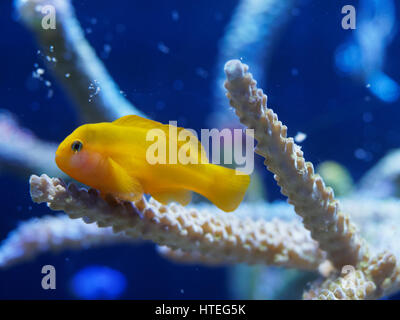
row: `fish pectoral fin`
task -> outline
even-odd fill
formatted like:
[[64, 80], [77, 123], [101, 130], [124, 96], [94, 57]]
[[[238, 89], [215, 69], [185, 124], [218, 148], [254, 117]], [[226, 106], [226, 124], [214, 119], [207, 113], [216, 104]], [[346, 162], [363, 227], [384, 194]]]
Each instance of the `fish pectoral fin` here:
[[110, 183], [112, 192], [110, 192], [122, 200], [133, 201], [140, 199], [143, 194], [143, 188], [140, 182], [135, 178], [130, 176], [123, 167], [122, 167], [116, 162], [110, 158], [108, 159], [111, 172], [111, 179]]
[[190, 202], [192, 198], [192, 193], [190, 190], [180, 189], [179, 190], [173, 189], [174, 190], [169, 190], [156, 192], [152, 192], [151, 195], [154, 199], [162, 203], [163, 204], [167, 204], [171, 202], [177, 202], [184, 206], [185, 206], [190, 203]]

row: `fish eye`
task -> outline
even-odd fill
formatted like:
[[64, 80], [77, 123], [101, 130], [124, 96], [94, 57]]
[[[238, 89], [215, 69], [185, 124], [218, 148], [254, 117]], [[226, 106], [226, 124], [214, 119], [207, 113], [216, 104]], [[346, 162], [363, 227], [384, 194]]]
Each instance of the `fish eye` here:
[[71, 148], [74, 152], [78, 152], [82, 149], [83, 145], [81, 141], [77, 140], [72, 143]]

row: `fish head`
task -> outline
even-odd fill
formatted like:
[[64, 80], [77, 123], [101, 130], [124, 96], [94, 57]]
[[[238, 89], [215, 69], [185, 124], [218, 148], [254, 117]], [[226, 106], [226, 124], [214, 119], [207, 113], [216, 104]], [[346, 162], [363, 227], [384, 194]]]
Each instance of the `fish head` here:
[[103, 158], [99, 150], [96, 150], [96, 142], [94, 136], [93, 128], [89, 127], [92, 125], [83, 125], [75, 130], [60, 143], [56, 152], [55, 159], [57, 166], [65, 173], [74, 179], [85, 184], [92, 185], [95, 180], [99, 178], [100, 166], [102, 162]]

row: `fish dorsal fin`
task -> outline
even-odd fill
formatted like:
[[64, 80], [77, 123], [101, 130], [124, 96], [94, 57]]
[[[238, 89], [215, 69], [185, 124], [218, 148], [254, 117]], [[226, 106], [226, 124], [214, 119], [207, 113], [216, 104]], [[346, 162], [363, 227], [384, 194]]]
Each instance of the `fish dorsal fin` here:
[[[171, 125], [167, 124], [163, 124], [159, 122], [152, 120], [147, 119], [136, 115], [127, 115], [116, 120], [111, 123], [121, 126], [132, 127], [146, 129], [161, 129], [165, 133], [167, 141], [169, 137], [169, 129]], [[199, 144], [199, 152], [198, 157], [200, 157], [208, 162], [206, 152], [204, 148], [198, 140], [196, 136], [190, 131], [182, 127], [177, 127], [177, 133], [178, 137], [182, 131], [185, 131], [186, 136], [195, 137], [195, 141]], [[185, 141], [178, 141], [177, 145], [179, 149], [181, 147], [188, 142]]]
[[121, 126], [133, 127], [142, 128], [160, 128], [164, 126], [162, 123], [144, 118], [136, 115], [128, 115], [120, 118], [112, 122], [113, 124]]

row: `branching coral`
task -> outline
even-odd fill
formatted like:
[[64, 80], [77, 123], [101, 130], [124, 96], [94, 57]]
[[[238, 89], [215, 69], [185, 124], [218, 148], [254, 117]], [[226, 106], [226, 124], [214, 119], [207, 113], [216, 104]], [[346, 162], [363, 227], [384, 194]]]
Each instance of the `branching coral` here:
[[289, 19], [290, 13], [294, 6], [295, 1], [291, 0], [279, 1], [281, 0], [241, 0], [237, 6], [227, 27], [224, 36], [219, 42], [219, 53], [215, 72], [217, 75], [213, 86], [214, 94], [214, 113], [210, 122], [218, 127], [230, 126], [238, 121], [233, 114], [228, 112], [226, 108], [226, 100], [223, 85], [225, 78], [223, 71], [223, 66], [227, 60], [238, 57], [245, 57], [246, 61], [258, 68], [254, 71], [257, 77], [261, 78], [267, 68], [270, 61], [270, 56], [284, 26]]
[[[70, 1], [54, 0], [16, 0], [16, 7], [23, 22], [33, 31], [42, 47], [43, 53], [47, 59], [48, 65], [54, 72], [58, 79], [68, 91], [85, 119], [93, 122], [110, 121], [129, 114], [144, 115], [127, 101], [98, 58], [95, 52], [84, 37], [84, 33], [79, 24]], [[41, 23], [44, 16], [41, 9], [49, 5], [55, 8], [56, 15], [56, 29], [43, 29]]]
[[314, 173], [313, 165], [309, 162], [305, 162], [302, 151], [299, 146], [295, 144], [293, 138], [287, 138], [287, 127], [282, 124], [275, 113], [266, 106], [267, 98], [263, 93], [261, 89], [257, 89], [256, 82], [248, 71], [248, 66], [237, 60], [231, 60], [224, 66], [228, 81], [224, 84], [228, 91], [228, 97], [242, 123], [255, 130], [255, 138], [258, 142], [256, 152], [266, 158], [265, 164], [281, 188], [281, 192], [288, 197], [289, 203], [293, 204], [297, 213], [302, 217], [305, 227], [311, 231], [312, 237], [320, 243], [322, 249], [326, 250], [329, 257], [336, 267], [341, 267], [346, 264], [355, 265], [368, 253], [354, 226], [347, 215], [340, 210], [339, 204], [334, 198], [333, 191], [330, 187], [326, 187], [321, 177]]
[[[106, 201], [101, 198], [96, 190], [78, 189], [73, 183], [68, 186], [58, 178], [32, 176], [30, 180], [32, 199], [38, 203], [46, 202], [51, 209], [64, 211], [72, 218], [83, 218], [86, 223], [96, 222], [99, 227], [112, 227], [113, 231], [135, 239], [141, 238], [152, 241], [162, 246], [158, 251], [174, 260], [184, 262], [201, 262], [207, 264], [236, 263], [240, 262], [265, 264], [309, 270], [320, 270], [321, 274], [328, 276], [326, 280], [315, 284], [304, 295], [304, 299], [368, 299], [377, 298], [398, 289], [400, 269], [393, 254], [386, 252], [370, 256], [369, 249], [350, 219], [342, 210], [331, 189], [325, 186], [321, 177], [314, 173], [312, 164], [305, 162], [302, 152], [292, 139], [286, 136], [287, 129], [278, 119], [275, 113], [266, 106], [266, 97], [261, 90], [256, 88], [256, 83], [247, 71], [248, 67], [237, 60], [227, 62], [225, 69], [227, 76], [226, 86], [231, 104], [235, 109], [242, 123], [255, 130], [254, 136], [258, 143], [256, 151], [265, 157], [267, 168], [275, 174], [275, 178], [297, 214], [303, 218], [303, 224], [311, 233], [305, 230], [297, 220], [290, 222], [279, 220], [266, 221], [246, 218], [239, 214], [228, 215], [217, 210], [199, 210], [174, 204], [165, 207], [152, 199], [148, 201], [144, 198], [134, 203], [124, 202], [111, 198]], [[333, 272], [327, 257], [341, 274]], [[318, 244], [326, 253], [319, 249]], [[350, 267], [352, 271], [346, 274]]]
[[384, 157], [363, 177], [359, 183], [358, 194], [360, 196], [378, 198], [400, 197], [400, 170], [399, 166], [400, 160], [400, 150], [396, 149], [391, 151]]
[[54, 156], [57, 145], [53, 143], [45, 142], [40, 140], [36, 137], [28, 130], [20, 127], [14, 117], [8, 112], [3, 109], [0, 113], [0, 168], [27, 177], [32, 172], [45, 172], [63, 176], [65, 175], [59, 170], [54, 161]]
[[41, 253], [48, 252], [57, 252], [69, 249], [82, 249], [100, 245], [113, 244], [121, 242], [127, 242], [131, 243], [136, 240], [123, 235], [114, 233], [110, 228], [98, 228], [92, 224], [85, 224], [81, 219], [72, 220], [66, 215], [58, 216], [47, 216], [40, 218], [35, 218], [20, 224], [18, 228], [14, 230], [2, 244], [0, 248], [0, 268], [10, 267], [18, 263], [32, 259]]
[[210, 261], [230, 263], [237, 262], [260, 263], [304, 269], [315, 270], [324, 259], [324, 255], [318, 248], [316, 242], [312, 241], [308, 233], [298, 223], [286, 223], [282, 221], [274, 221], [270, 222], [247, 219], [243, 219], [217, 211], [210, 212], [187, 208], [174, 204], [165, 207], [152, 199], [148, 201], [143, 198], [135, 203], [127, 202], [120, 202], [114, 199], [107, 202], [102, 199], [96, 190], [77, 189], [74, 183], [67, 187], [61, 180], [43, 175], [41, 177], [32, 176], [30, 180], [32, 199], [38, 203], [46, 202], [52, 210], [63, 210], [72, 218], [83, 218], [87, 222], [96, 222], [99, 227], [107, 227], [112, 226], [115, 232], [123, 232], [130, 237], [151, 240], [161, 245], [166, 245], [173, 249], [180, 249], [186, 252], [198, 252], [205, 256], [205, 260]]
[[[88, 239], [87, 243], [103, 243], [141, 239], [150, 240], [160, 245], [159, 252], [175, 261], [203, 263], [211, 265], [233, 263], [263, 264], [288, 267], [306, 270], [319, 270], [327, 279], [314, 284], [304, 295], [304, 299], [373, 299], [397, 290], [400, 285], [400, 270], [392, 253], [386, 252], [370, 255], [369, 250], [348, 216], [343, 213], [330, 188], [325, 187], [321, 177], [313, 172], [312, 164], [306, 163], [299, 147], [294, 144], [293, 139], [286, 137], [286, 128], [277, 118], [276, 114], [266, 106], [266, 96], [256, 87], [256, 83], [247, 71], [248, 67], [236, 59], [226, 64], [228, 96], [242, 123], [255, 130], [255, 137], [258, 142], [257, 152], [265, 156], [268, 169], [274, 173], [283, 194], [287, 195], [295, 210], [303, 219], [304, 228], [298, 220], [288, 221], [277, 219], [270, 221], [247, 217], [238, 210], [231, 216], [212, 207], [206, 209], [186, 208], [176, 204], [164, 206], [152, 199], [148, 201], [144, 198], [134, 203], [124, 202], [114, 198], [102, 199], [96, 190], [79, 189], [73, 183], [68, 186], [58, 178], [32, 176], [30, 180], [32, 199], [38, 203], [45, 202], [53, 210], [66, 212], [72, 219], [81, 218], [87, 223], [95, 222], [99, 228], [107, 228], [105, 233], [100, 231], [86, 232], [83, 227], [80, 240]], [[50, 243], [50, 247], [40, 245], [44, 241], [17, 241], [30, 237], [16, 236], [30, 233], [16, 232], [3, 247], [3, 253], [14, 244], [26, 243], [25, 248], [36, 248], [25, 251], [35, 253], [64, 247], [63, 241]], [[78, 244], [65, 235], [65, 247]], [[255, 207], [246, 207], [247, 213], [259, 210]], [[347, 201], [349, 208], [357, 208], [352, 202]], [[326, 258], [337, 268], [337, 272], [333, 272], [330, 262]], [[120, 236], [111, 235], [110, 228]], [[13, 260], [22, 259], [23, 254]], [[46, 239], [58, 239], [50, 236]], [[346, 274], [350, 266], [352, 271]], [[398, 208], [397, 201], [393, 207]], [[46, 225], [45, 219], [41, 225]]]
[[[267, 107], [267, 97], [263, 93], [261, 89], [257, 89], [256, 82], [248, 71], [248, 66], [237, 60], [231, 60], [224, 65], [227, 78], [225, 85], [228, 91], [227, 95], [242, 123], [249, 127], [254, 129], [255, 138], [258, 142], [256, 152], [266, 158], [265, 163], [268, 169], [273, 173], [282, 193], [288, 197], [289, 203], [293, 204], [296, 212], [303, 218], [304, 226], [311, 231], [311, 235], [327, 253], [328, 257], [337, 268], [352, 266], [357, 269], [355, 280], [349, 285], [356, 294], [346, 291], [339, 294], [339, 288], [344, 289], [343, 284], [348, 282], [339, 278], [335, 281], [327, 280], [320, 288], [327, 290], [333, 290], [333, 296], [339, 298], [365, 298], [378, 297], [385, 291], [394, 290], [397, 286], [398, 279], [392, 278], [395, 273], [396, 259], [392, 254], [382, 254], [375, 258], [370, 258], [366, 244], [357, 231], [349, 216], [342, 212], [338, 201], [335, 200], [332, 189], [325, 186], [321, 177], [315, 173], [312, 164], [304, 160], [303, 153], [291, 138], [287, 138], [287, 127], [282, 124], [275, 113]], [[304, 297], [321, 297], [319, 293], [315, 295], [311, 294]], [[385, 289], [381, 286], [385, 283]]]
[[348, 300], [375, 299], [387, 294], [391, 293], [399, 288], [399, 268], [395, 269], [396, 265], [396, 258], [390, 253], [384, 252], [373, 259], [363, 264], [357, 269], [343, 268], [342, 275], [334, 279], [325, 280], [322, 284], [314, 285], [308, 292], [304, 293], [303, 298], [308, 299], [333, 300]]
[[[53, 71], [56, 78], [66, 89], [69, 95], [74, 101], [81, 118], [89, 122], [110, 121], [129, 114], [144, 115], [138, 109], [125, 98], [84, 36], [84, 33], [74, 13], [74, 10], [69, 0], [15, 0], [15, 5], [19, 18], [36, 36], [41, 47], [41, 51], [48, 68]], [[57, 144], [40, 140], [27, 130], [19, 126], [15, 117], [9, 113], [1, 111], [0, 116], [0, 164], [2, 168], [9, 170], [25, 178], [33, 172], [41, 173], [45, 171], [49, 174], [65, 177], [55, 164], [54, 159], [54, 154]], [[43, 29], [41, 23], [44, 16], [42, 9], [49, 5], [56, 9], [56, 29]]]

